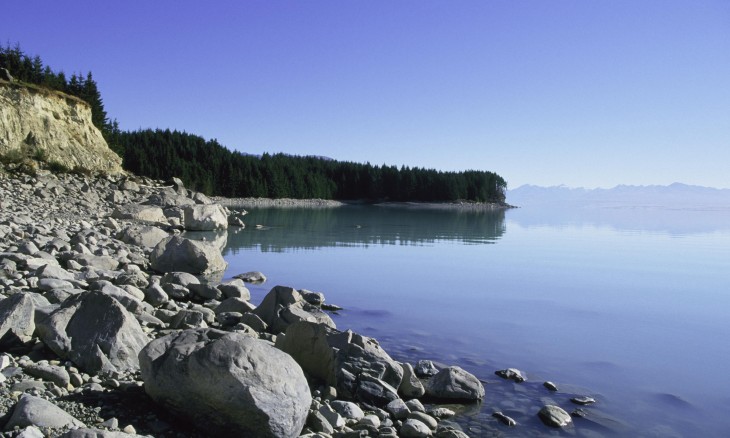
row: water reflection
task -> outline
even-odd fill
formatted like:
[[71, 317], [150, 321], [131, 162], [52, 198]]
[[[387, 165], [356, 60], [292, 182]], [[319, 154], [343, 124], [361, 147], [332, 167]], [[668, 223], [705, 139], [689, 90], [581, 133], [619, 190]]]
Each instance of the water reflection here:
[[227, 249], [235, 254], [237, 249], [259, 248], [264, 252], [282, 252], [294, 249], [314, 249], [326, 247], [340, 247], [382, 245], [402, 245], [417, 246], [430, 245], [440, 241], [453, 241], [462, 244], [490, 244], [500, 239], [505, 232], [505, 211], [461, 211], [395, 208], [372, 206], [346, 206], [341, 208], [319, 209], [287, 209], [275, 208], [251, 210], [245, 218], [246, 229], [229, 233]]
[[545, 227], [584, 226], [607, 227], [621, 231], [636, 231], [666, 234], [673, 236], [710, 233], [730, 230], [730, 209], [693, 207], [689, 205], [685, 207], [675, 207], [651, 205], [625, 205], [617, 204], [583, 205], [568, 204], [546, 205], [527, 205], [522, 208], [509, 210], [508, 219], [521, 227]]

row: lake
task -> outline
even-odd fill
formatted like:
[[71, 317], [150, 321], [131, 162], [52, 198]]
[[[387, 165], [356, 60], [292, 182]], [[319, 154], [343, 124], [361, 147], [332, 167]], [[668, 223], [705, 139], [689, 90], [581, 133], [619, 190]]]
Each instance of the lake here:
[[[471, 436], [722, 436], [730, 426], [730, 380], [727, 367], [730, 353], [730, 210], [625, 206], [585, 208], [526, 208], [479, 212], [375, 206], [350, 206], [326, 209], [256, 209], [246, 215], [247, 228], [230, 230], [224, 256], [229, 263], [225, 277], [256, 269], [268, 275], [267, 284], [249, 287], [255, 304], [276, 284], [323, 292], [328, 302], [345, 308], [333, 317], [339, 329], [349, 329], [377, 339], [396, 360], [413, 362], [423, 359], [464, 367], [485, 382], [486, 397], [482, 405], [464, 406], [456, 419]], [[575, 395], [592, 396], [598, 403], [583, 408], [587, 415], [565, 431], [550, 430], [535, 415], [543, 403], [555, 403], [570, 412], [579, 407], [568, 400]], [[529, 380], [520, 384], [500, 379], [494, 371], [510, 367], [521, 369]], [[514, 418], [520, 424], [511, 430], [490, 416], [497, 409]], [[560, 390], [553, 394], [541, 386], [546, 379], [556, 383]]]

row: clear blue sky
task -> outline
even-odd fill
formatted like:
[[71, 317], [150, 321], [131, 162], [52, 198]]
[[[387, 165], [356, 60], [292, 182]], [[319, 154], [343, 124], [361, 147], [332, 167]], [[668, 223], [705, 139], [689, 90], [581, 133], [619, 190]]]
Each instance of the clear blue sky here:
[[499, 172], [513, 189], [522, 184], [610, 187], [617, 184], [666, 184], [678, 182], [730, 188], [730, 1], [602, 0], [469, 1], [465, 0], [297, 1], [39, 1], [4, 2], [0, 16], [0, 42], [20, 43], [26, 53], [40, 55], [47, 64], [69, 73], [92, 71], [101, 89], [107, 111], [125, 129], [167, 127], [217, 139], [227, 147], [251, 153], [274, 152], [321, 155], [343, 160], [417, 166], [448, 170], [479, 169]]

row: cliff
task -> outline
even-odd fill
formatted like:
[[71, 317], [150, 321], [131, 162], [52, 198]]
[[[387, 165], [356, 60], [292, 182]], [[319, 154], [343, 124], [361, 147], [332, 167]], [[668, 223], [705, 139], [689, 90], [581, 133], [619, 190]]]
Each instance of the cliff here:
[[49, 163], [56, 163], [70, 169], [80, 169], [88, 171], [114, 174], [122, 172], [121, 158], [109, 148], [101, 133], [92, 123], [91, 107], [82, 100], [62, 93], [0, 80], [0, 156], [33, 157]]

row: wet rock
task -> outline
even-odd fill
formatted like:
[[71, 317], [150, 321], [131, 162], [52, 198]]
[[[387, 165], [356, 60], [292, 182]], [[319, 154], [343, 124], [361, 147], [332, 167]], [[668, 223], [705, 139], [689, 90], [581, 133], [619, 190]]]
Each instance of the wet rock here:
[[432, 361], [428, 360], [419, 360], [416, 365], [414, 369], [416, 376], [423, 378], [429, 377], [433, 376], [438, 373], [438, 370]]
[[508, 426], [513, 427], [517, 425], [516, 421], [512, 418], [499, 411], [492, 413], [492, 416], [496, 418], [502, 423]]
[[581, 405], [586, 405], [596, 403], [596, 401], [594, 398], [586, 396], [582, 396], [578, 397], [574, 397], [570, 399], [573, 403]]
[[191, 419], [200, 429], [212, 434], [272, 437], [297, 437], [304, 426], [311, 402], [309, 387], [300, 367], [287, 355], [265, 343], [249, 336], [210, 329], [184, 330], [155, 340], [140, 353], [141, 370], [146, 392], [155, 400], [173, 412]]
[[547, 389], [551, 391], [558, 391], [558, 387], [554, 383], [550, 381], [547, 381], [543, 383], [543, 386]]
[[572, 423], [571, 417], [566, 411], [559, 407], [554, 405], [546, 405], [539, 411], [538, 415], [545, 425], [552, 427], [564, 427]]
[[513, 368], [507, 368], [509, 369], [500, 370], [496, 371], [495, 374], [505, 379], [512, 380], [518, 383], [521, 383], [527, 380], [526, 379], [525, 374], [521, 371], [517, 369]]
[[247, 283], [261, 284], [265, 282], [267, 278], [264, 274], [258, 271], [252, 271], [244, 273], [234, 276], [234, 277], [242, 280]]
[[426, 394], [430, 397], [438, 399], [471, 400], [480, 400], [484, 398], [485, 392], [483, 385], [475, 376], [456, 366], [451, 366], [440, 371], [427, 382], [426, 387]]

